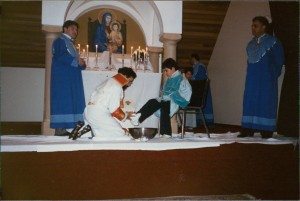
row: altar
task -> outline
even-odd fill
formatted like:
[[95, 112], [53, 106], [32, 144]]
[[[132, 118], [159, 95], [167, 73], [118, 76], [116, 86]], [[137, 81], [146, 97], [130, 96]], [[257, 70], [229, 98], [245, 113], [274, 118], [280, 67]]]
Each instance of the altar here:
[[[153, 73], [150, 71], [137, 70], [137, 76], [130, 88], [126, 88], [124, 102], [129, 101], [135, 106], [133, 106], [136, 111], [142, 107], [149, 99], [155, 98], [159, 96], [160, 87], [161, 83], [161, 73]], [[110, 70], [104, 70], [98, 71], [88, 70], [82, 71], [84, 89], [85, 95], [85, 99], [86, 103], [88, 103], [91, 95], [95, 88], [104, 81], [109, 78], [113, 76], [118, 72], [115, 68]], [[158, 128], [158, 118], [152, 115], [141, 124], [140, 123], [139, 127]]]

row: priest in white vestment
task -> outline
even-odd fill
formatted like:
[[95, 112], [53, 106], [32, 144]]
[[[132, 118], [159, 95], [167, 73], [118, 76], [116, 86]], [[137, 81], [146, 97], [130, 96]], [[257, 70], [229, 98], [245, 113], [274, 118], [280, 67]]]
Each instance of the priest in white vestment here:
[[109, 79], [97, 86], [95, 90], [92, 94], [89, 102], [85, 109], [84, 114], [85, 121], [91, 126], [92, 131], [94, 135], [94, 139], [117, 140], [130, 140], [130, 137], [125, 135], [125, 131], [120, 125], [119, 121], [123, 122], [128, 119], [134, 114], [130, 112], [125, 112], [121, 109], [124, 96], [124, 92], [123, 88], [129, 87], [133, 81], [136, 77], [136, 73], [132, 69], [127, 67], [119, 68], [118, 74]]

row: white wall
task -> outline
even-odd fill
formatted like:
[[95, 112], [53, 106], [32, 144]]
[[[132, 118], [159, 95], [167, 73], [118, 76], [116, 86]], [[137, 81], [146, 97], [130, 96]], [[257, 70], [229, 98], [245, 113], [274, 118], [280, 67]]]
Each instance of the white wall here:
[[246, 71], [246, 64], [247, 60], [246, 53], [246, 46], [252, 37], [251, 32], [251, 26], [253, 17], [260, 15], [265, 16], [270, 16], [269, 1], [263, 1], [261, 2], [257, 1], [253, 2], [249, 1], [232, 1], [229, 7], [226, 15], [208, 66], [208, 71], [211, 81], [211, 85], [215, 123], [235, 125], [241, 125], [243, 95]]
[[2, 122], [43, 122], [44, 92], [44, 87], [45, 69], [29, 68], [17, 68], [1, 67], [0, 80], [1, 92], [1, 115], [0, 117]]

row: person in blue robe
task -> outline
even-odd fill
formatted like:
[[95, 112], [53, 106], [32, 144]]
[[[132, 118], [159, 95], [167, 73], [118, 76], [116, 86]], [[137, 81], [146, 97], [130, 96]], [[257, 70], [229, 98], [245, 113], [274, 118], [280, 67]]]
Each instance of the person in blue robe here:
[[83, 113], [85, 106], [85, 102], [83, 84], [81, 71], [85, 69], [86, 65], [83, 59], [79, 58], [79, 54], [73, 42], [77, 36], [79, 26], [77, 22], [69, 20], [63, 24], [63, 33], [54, 40], [52, 47], [51, 81], [50, 86], [50, 127], [55, 129], [55, 135], [69, 135], [66, 129], [74, 128], [78, 121], [83, 121]]
[[284, 51], [281, 42], [275, 37], [267, 34], [269, 23], [265, 17], [259, 16], [253, 18], [252, 23], [252, 33], [254, 37], [252, 39], [248, 44], [246, 49], [248, 58], [247, 65], [247, 70], [244, 94], [243, 104], [242, 127], [242, 133], [237, 137], [249, 137], [253, 136], [255, 131], [257, 131], [261, 133], [262, 138], [271, 138], [274, 131], [276, 131], [278, 97], [278, 78], [281, 73], [282, 67], [284, 63]]
[[153, 114], [160, 118], [160, 131], [162, 138], [168, 138], [172, 137], [171, 121], [171, 117], [178, 111], [179, 107], [186, 108], [189, 103], [191, 97], [192, 91], [191, 86], [186, 78], [185, 79], [179, 70], [177, 62], [172, 58], [168, 58], [163, 62], [162, 67], [168, 78], [163, 86], [162, 95], [157, 98], [151, 99], [137, 112], [136, 116], [131, 118], [133, 125], [137, 125], [142, 122], [146, 119]]
[[107, 48], [108, 42], [108, 38], [111, 31], [110, 28], [110, 24], [112, 20], [112, 14], [110, 13], [104, 13], [102, 17], [102, 19], [101, 24], [98, 25], [96, 31], [95, 37], [94, 40], [94, 44], [97, 45], [98, 45], [98, 47], [97, 51], [99, 52], [108, 51], [108, 46]]
[[[207, 74], [207, 70], [205, 65], [204, 64], [200, 62], [200, 58], [198, 54], [194, 53], [193, 52], [190, 57], [192, 65], [193, 65], [193, 71], [192, 80], [205, 80], [208, 78]], [[205, 106], [203, 110], [206, 122], [207, 123], [209, 127], [213, 127], [214, 121], [213, 108], [212, 101], [212, 97], [210, 87], [210, 85], [207, 92], [206, 102]], [[198, 124], [202, 122], [200, 115], [201, 114], [197, 114], [197, 122]]]

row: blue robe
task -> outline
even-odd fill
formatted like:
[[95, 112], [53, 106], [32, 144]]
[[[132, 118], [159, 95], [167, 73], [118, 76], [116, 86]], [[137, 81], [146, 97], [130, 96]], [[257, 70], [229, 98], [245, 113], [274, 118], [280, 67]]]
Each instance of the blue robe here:
[[[210, 87], [208, 89], [206, 101], [206, 104], [203, 110], [206, 122], [209, 123], [214, 123], [213, 107], [212, 102], [212, 97]], [[206, 80], [207, 78], [207, 73], [205, 65], [199, 62], [196, 62], [193, 66], [193, 73], [192, 80]], [[201, 118], [199, 114], [197, 114], [197, 121], [198, 123], [201, 122]]]
[[282, 67], [284, 63], [284, 55], [283, 48], [279, 40], [272, 36], [265, 34], [258, 41], [254, 38], [249, 42], [247, 48], [248, 62], [243, 105], [242, 127], [260, 130], [275, 131], [276, 129], [277, 106], [278, 102], [278, 77], [280, 76]]
[[98, 45], [98, 47], [97, 51], [101, 52], [109, 50], [107, 48], [108, 38], [108, 34], [106, 32], [106, 16], [110, 16], [112, 17], [111, 13], [104, 13], [102, 17], [102, 23], [97, 26], [96, 31], [95, 37], [94, 40], [95, 45]]
[[53, 41], [52, 50], [52, 58], [51, 73], [50, 96], [50, 128], [75, 128], [77, 121], [83, 121], [83, 113], [85, 106], [85, 102], [81, 70], [85, 69], [86, 66], [79, 66], [78, 61], [78, 53], [71, 40], [63, 34]]

